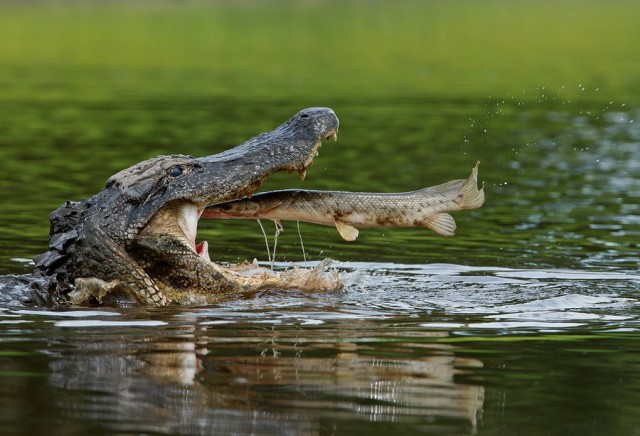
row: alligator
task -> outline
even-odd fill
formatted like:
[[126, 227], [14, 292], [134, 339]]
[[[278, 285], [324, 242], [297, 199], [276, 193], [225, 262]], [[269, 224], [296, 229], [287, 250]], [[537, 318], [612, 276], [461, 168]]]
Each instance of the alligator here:
[[[108, 179], [105, 188], [92, 197], [78, 202], [69, 201], [50, 214], [50, 234], [48, 250], [34, 259], [35, 267], [33, 273], [20, 276], [4, 276], [0, 282], [0, 292], [9, 295], [9, 289], [21, 286], [30, 290], [29, 298], [32, 303], [51, 306], [75, 303], [104, 303], [111, 299], [161, 306], [172, 304], [206, 303], [232, 297], [267, 287], [284, 288], [299, 286], [318, 274], [309, 270], [278, 273], [251, 265], [227, 268], [210, 261], [207, 241], [196, 244], [197, 222], [207, 205], [249, 196], [259, 188], [268, 176], [277, 171], [298, 172], [302, 179], [324, 140], [337, 137], [339, 121], [332, 109], [315, 107], [302, 110], [286, 122], [268, 133], [260, 134], [233, 148], [215, 155], [198, 158], [186, 155], [166, 155], [145, 160], [119, 172]], [[328, 288], [340, 288], [338, 278], [328, 283]]]

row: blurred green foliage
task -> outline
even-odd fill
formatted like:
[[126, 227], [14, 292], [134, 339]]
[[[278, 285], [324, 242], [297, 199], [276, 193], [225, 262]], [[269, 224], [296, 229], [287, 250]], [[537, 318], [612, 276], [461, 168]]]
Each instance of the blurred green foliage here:
[[0, 7], [0, 96], [41, 99], [72, 96], [81, 99], [123, 98], [130, 96], [187, 96], [245, 98], [303, 97], [354, 98], [358, 96], [489, 95], [521, 92], [542, 85], [549, 87], [581, 85], [605, 88], [611, 97], [640, 100], [640, 63], [637, 43], [640, 39], [640, 3], [632, 1], [514, 1], [494, 0], [479, 2], [314, 0], [265, 2], [257, 1], [144, 1], [140, 2], [106, 1], [11, 2]]

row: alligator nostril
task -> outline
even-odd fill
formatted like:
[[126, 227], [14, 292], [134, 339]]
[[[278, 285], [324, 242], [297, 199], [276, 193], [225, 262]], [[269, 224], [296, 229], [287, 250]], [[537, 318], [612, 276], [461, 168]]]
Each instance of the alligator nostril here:
[[310, 116], [306, 113], [304, 113], [299, 117], [303, 118], [307, 118]]

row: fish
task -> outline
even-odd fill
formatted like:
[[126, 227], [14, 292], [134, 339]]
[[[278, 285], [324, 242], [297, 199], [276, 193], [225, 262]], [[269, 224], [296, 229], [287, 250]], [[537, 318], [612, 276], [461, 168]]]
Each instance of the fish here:
[[485, 200], [483, 185], [479, 190], [477, 181], [479, 161], [477, 162], [468, 178], [453, 180], [439, 185], [408, 192], [390, 193], [308, 190], [291, 189], [266, 192], [236, 200], [208, 205], [201, 215], [205, 218], [241, 219], [270, 219], [279, 224], [280, 220], [300, 221], [335, 227], [344, 240], [353, 241], [358, 237], [359, 231], [356, 227], [425, 227], [443, 236], [454, 236], [457, 226], [455, 220], [448, 212], [482, 207]]

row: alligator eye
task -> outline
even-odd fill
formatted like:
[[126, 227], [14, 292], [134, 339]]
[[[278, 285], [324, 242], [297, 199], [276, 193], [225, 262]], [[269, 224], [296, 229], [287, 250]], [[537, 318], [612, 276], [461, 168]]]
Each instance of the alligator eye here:
[[175, 166], [170, 169], [169, 174], [172, 177], [176, 177], [182, 174], [183, 171], [181, 167], [177, 166]]

